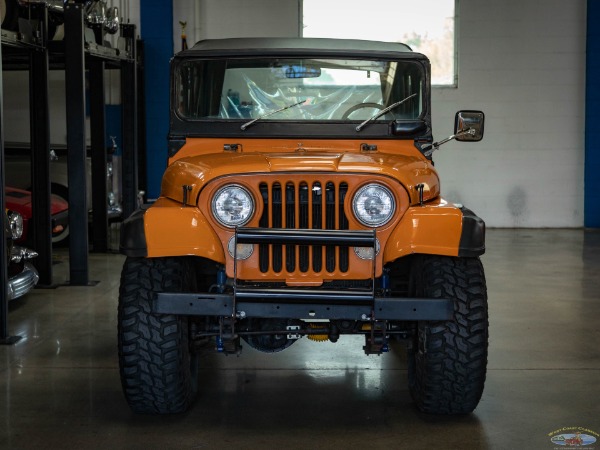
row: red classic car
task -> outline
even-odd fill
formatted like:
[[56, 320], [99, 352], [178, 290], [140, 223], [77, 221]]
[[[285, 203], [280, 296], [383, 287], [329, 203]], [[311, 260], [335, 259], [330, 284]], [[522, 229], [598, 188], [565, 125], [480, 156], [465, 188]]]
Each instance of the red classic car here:
[[[5, 190], [6, 208], [20, 213], [23, 218], [23, 232], [21, 237], [17, 242], [31, 242], [31, 236], [29, 236], [29, 222], [32, 217], [32, 199], [31, 192], [24, 190], [6, 186]], [[51, 198], [52, 232], [52, 239], [54, 243], [65, 238], [69, 235], [68, 222], [68, 202], [52, 193]]]

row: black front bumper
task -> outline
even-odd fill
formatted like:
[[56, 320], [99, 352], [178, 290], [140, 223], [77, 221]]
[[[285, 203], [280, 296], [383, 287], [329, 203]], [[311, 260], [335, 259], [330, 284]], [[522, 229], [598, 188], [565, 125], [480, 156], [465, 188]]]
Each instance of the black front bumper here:
[[366, 295], [350, 295], [346, 293], [314, 290], [298, 292], [298, 289], [281, 289], [280, 291], [256, 292], [238, 291], [234, 299], [234, 294], [172, 293], [158, 293], [152, 307], [153, 313], [195, 316], [218, 316], [247, 318], [251, 317], [344, 320], [385, 320], [408, 321], [426, 321], [449, 320], [453, 318], [453, 301], [448, 299], [373, 297]]

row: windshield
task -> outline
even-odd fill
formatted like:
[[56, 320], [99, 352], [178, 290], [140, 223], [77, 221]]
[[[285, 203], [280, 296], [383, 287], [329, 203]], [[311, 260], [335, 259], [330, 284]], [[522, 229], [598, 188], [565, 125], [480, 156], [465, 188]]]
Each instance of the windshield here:
[[175, 67], [175, 89], [177, 112], [183, 118], [190, 120], [219, 120], [244, 121], [248, 127], [247, 121], [362, 121], [372, 118], [389, 106], [401, 102], [373, 121], [398, 119], [411, 120], [421, 117], [425, 84], [423, 71], [419, 63], [408, 61], [380, 61], [345, 59], [333, 59], [279, 58], [275, 59], [253, 58], [249, 59], [208, 59], [184, 60]]

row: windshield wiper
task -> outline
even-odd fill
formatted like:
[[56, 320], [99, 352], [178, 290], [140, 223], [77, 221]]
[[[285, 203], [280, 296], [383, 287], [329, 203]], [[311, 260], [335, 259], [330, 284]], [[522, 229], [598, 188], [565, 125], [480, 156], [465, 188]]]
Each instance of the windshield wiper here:
[[358, 132], [368, 123], [382, 116], [391, 110], [395, 108], [403, 103], [408, 100], [417, 95], [417, 93], [414, 93], [400, 101], [396, 102], [382, 110], [373, 116], [369, 118], [360, 124], [356, 127], [356, 131]]
[[241, 126], [241, 130], [243, 131], [256, 122], [263, 119], [267, 117], [288, 109], [292, 108], [305, 103], [307, 101], [306, 99], [299, 102], [289, 105], [283, 107], [274, 111], [269, 112], [258, 117], [246, 123], [245, 123]]

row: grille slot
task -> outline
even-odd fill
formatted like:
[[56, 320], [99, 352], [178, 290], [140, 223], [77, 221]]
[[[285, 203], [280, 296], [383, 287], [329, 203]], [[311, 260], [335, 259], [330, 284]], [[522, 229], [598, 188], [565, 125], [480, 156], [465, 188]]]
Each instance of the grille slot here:
[[[259, 186], [263, 203], [263, 213], [259, 221], [259, 228], [311, 229], [348, 230], [350, 225], [344, 211], [344, 207], [348, 186], [344, 181], [340, 183], [316, 181], [309, 182], [303, 181], [276, 181], [272, 183], [263, 182]], [[259, 268], [262, 273], [266, 273], [270, 270], [279, 274], [284, 269], [290, 273], [297, 272], [305, 273], [309, 272], [320, 273], [324, 269], [331, 274], [335, 271], [347, 272], [349, 268], [349, 247], [295, 245], [259, 244]]]

